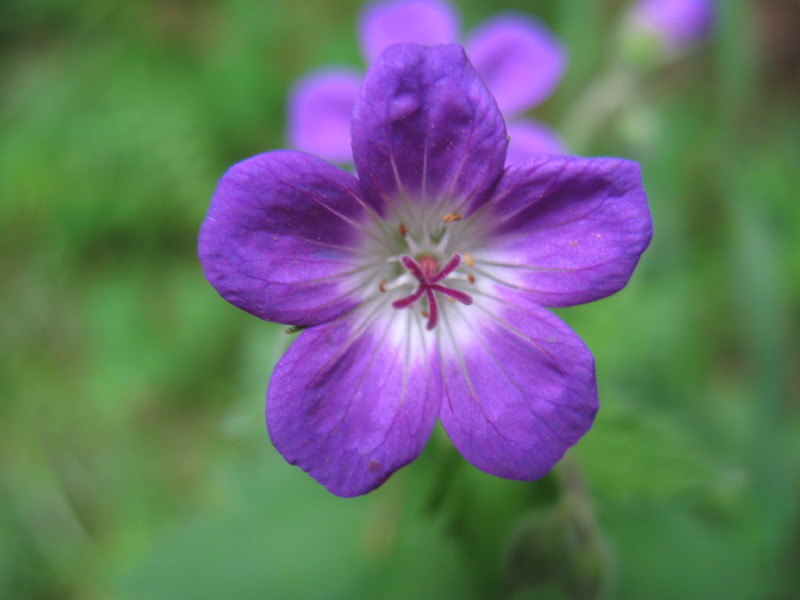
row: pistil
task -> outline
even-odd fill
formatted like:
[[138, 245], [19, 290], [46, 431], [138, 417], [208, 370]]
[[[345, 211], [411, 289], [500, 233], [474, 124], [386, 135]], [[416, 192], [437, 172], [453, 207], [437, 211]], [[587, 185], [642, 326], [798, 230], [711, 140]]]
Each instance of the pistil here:
[[461, 255], [455, 253], [440, 271], [436, 259], [430, 254], [421, 255], [418, 261], [408, 255], [403, 255], [400, 260], [401, 264], [420, 282], [418, 288], [410, 295], [393, 302], [392, 307], [400, 309], [412, 306], [424, 295], [428, 305], [426, 330], [432, 330], [437, 324], [439, 312], [435, 291], [466, 305], [472, 304], [472, 297], [461, 291], [439, 284], [445, 279], [460, 265], [462, 260]]

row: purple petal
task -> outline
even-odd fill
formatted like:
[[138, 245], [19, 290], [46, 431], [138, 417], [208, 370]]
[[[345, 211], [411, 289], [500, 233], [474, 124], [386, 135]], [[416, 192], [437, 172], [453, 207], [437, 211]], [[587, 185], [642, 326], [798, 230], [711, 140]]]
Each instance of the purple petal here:
[[358, 248], [366, 236], [361, 224], [368, 216], [358, 195], [358, 182], [352, 175], [313, 156], [291, 151], [279, 151], [256, 156], [234, 165], [220, 180], [200, 232], [199, 255], [207, 278], [222, 296], [235, 305], [263, 319], [284, 323], [307, 325], [325, 322], [352, 308], [359, 300]]
[[336, 163], [352, 163], [352, 154], [350, 134], [352, 113], [362, 80], [362, 75], [353, 70], [343, 69], [331, 69], [310, 74], [296, 83], [290, 94], [288, 108], [288, 133], [289, 143], [293, 148], [314, 154]]
[[408, 311], [397, 311], [384, 304], [374, 321], [367, 323], [368, 309], [359, 310], [360, 322], [350, 315], [336, 322], [304, 331], [278, 363], [273, 373], [267, 397], [267, 420], [271, 440], [288, 462], [299, 466], [337, 496], [354, 496], [368, 492], [382, 484], [392, 473], [418, 456], [434, 428], [441, 394], [438, 360], [430, 347], [431, 341]]
[[449, 3], [436, 0], [390, 0], [383, 2], [374, 2], [366, 6], [359, 20], [359, 28], [362, 50], [368, 64], [373, 62], [387, 46], [398, 43], [413, 43], [425, 45], [435, 45], [456, 42], [458, 34], [458, 18], [454, 9]]
[[631, 15], [635, 27], [657, 36], [668, 49], [677, 50], [707, 35], [713, 26], [715, 11], [714, 3], [710, 0], [642, 0], [632, 7]]
[[468, 55], [474, 66], [496, 99], [501, 111], [507, 116], [525, 111], [540, 103], [549, 96], [562, 77], [566, 61], [565, 51], [557, 38], [538, 21], [517, 15], [504, 15], [490, 20], [474, 32], [466, 45]]
[[580, 339], [558, 318], [540, 307], [533, 305], [523, 309], [483, 294], [473, 307], [451, 317], [448, 326], [449, 335], [442, 340], [443, 396], [439, 419], [456, 447], [468, 461], [486, 472], [509, 479], [532, 480], [544, 476], [573, 444], [591, 427], [598, 405], [592, 355]]
[[506, 158], [506, 166], [543, 155], [554, 154], [562, 155], [567, 153], [566, 145], [555, 131], [543, 123], [529, 119], [517, 119], [507, 123], [507, 128], [509, 139], [508, 151]]
[[483, 216], [490, 225], [483, 241], [484, 250], [475, 253], [476, 275], [487, 275], [513, 289], [524, 290], [533, 302], [547, 306], [566, 306], [592, 301], [609, 295], [624, 287], [652, 235], [651, 219], [637, 164], [619, 159], [589, 159], [550, 156], [511, 166], [498, 186], [488, 212]]
[[355, 162], [366, 196], [381, 214], [385, 214], [388, 203], [397, 209], [418, 203], [432, 205], [440, 202], [444, 212], [463, 210], [464, 214], [486, 200], [502, 171], [507, 141], [503, 119], [493, 99], [470, 64], [460, 46], [453, 45], [430, 48], [416, 45], [396, 45], [386, 50], [368, 72], [353, 117], [353, 142]]

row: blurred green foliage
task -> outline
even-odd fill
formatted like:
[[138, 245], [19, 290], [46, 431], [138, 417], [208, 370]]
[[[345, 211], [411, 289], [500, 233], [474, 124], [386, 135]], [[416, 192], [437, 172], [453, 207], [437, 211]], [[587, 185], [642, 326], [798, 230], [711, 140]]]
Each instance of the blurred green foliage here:
[[[263, 430], [263, 398], [271, 368], [290, 340], [281, 327], [259, 322], [224, 303], [204, 280], [195, 256], [195, 236], [217, 178], [236, 160], [283, 145], [284, 99], [295, 77], [330, 63], [361, 64], [354, 32], [358, 1], [251, 0], [5, 0], [0, 7], [0, 349], [0, 597], [27, 599], [461, 598], [786, 599], [800, 597], [800, 443], [800, 348], [799, 62], [800, 10], [793, 0], [721, 1], [718, 30], [703, 48], [642, 75], [617, 108], [571, 140], [581, 153], [622, 155], [641, 161], [655, 221], [655, 238], [630, 286], [612, 299], [560, 312], [596, 352], [602, 408], [594, 428], [551, 476], [532, 485], [495, 479], [462, 462], [439, 431], [422, 457], [367, 498], [337, 499], [277, 455]], [[459, 3], [466, 29], [500, 9], [524, 10], [543, 19], [564, 39], [571, 59], [566, 81], [536, 115], [570, 131], [572, 110], [612, 66], [611, 53], [626, 2], [472, 1]]]

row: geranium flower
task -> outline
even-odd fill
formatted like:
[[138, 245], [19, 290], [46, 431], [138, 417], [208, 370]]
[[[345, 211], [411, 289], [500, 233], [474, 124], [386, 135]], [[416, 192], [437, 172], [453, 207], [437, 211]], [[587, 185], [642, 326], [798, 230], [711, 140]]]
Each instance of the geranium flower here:
[[369, 492], [420, 453], [438, 418], [460, 454], [480, 469], [505, 478], [530, 480], [542, 477], [590, 427], [598, 407], [593, 358], [586, 346], [561, 320], [544, 308], [574, 305], [604, 297], [624, 287], [651, 235], [650, 217], [637, 164], [623, 160], [546, 156], [504, 168], [507, 139], [503, 119], [494, 99], [458, 45], [428, 46], [392, 45], [370, 68], [356, 103], [352, 136], [357, 177], [312, 155], [291, 151], [268, 152], [236, 164], [221, 178], [200, 233], [199, 253], [207, 278], [227, 301], [263, 319], [305, 328], [276, 365], [268, 388], [266, 412], [270, 439], [290, 464], [297, 464], [336, 495], [351, 496]]
[[[509, 161], [547, 153], [563, 154], [566, 147], [557, 134], [543, 123], [519, 116], [548, 98], [562, 77], [566, 61], [564, 49], [555, 36], [536, 20], [517, 14], [503, 14], [488, 20], [471, 33], [465, 43], [467, 53], [475, 68], [496, 99], [501, 111], [508, 120], [509, 146]], [[293, 148], [312, 153], [338, 164], [351, 163], [350, 124], [353, 107], [361, 85], [362, 75], [354, 69], [337, 67], [319, 70], [301, 79], [290, 93], [287, 114], [289, 143]], [[454, 42], [458, 39], [458, 15], [451, 5], [441, 0], [389, 0], [368, 4], [359, 18], [359, 30], [362, 52], [368, 64], [375, 60], [382, 50], [394, 43], [414, 43], [432, 45]]]
[[633, 29], [653, 38], [664, 51], [671, 53], [677, 52], [707, 36], [713, 27], [715, 15], [715, 3], [711, 0], [639, 0], [631, 9], [629, 16]]

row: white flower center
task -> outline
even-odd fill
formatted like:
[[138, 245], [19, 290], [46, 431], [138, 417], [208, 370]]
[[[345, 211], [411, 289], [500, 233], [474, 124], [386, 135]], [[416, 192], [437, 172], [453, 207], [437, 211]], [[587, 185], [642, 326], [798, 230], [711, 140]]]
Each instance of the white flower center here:
[[427, 320], [425, 328], [432, 331], [439, 321], [443, 307], [450, 303], [473, 304], [469, 289], [475, 284], [474, 261], [469, 253], [459, 252], [457, 246], [463, 246], [463, 237], [454, 228], [463, 227], [462, 217], [456, 213], [448, 213], [439, 219], [427, 220], [420, 225], [408, 225], [401, 223], [386, 228], [387, 223], [381, 228], [386, 240], [381, 252], [372, 254], [372, 258], [383, 254], [381, 264], [375, 263], [373, 289], [387, 295], [386, 304], [390, 302], [393, 309], [417, 311]]

